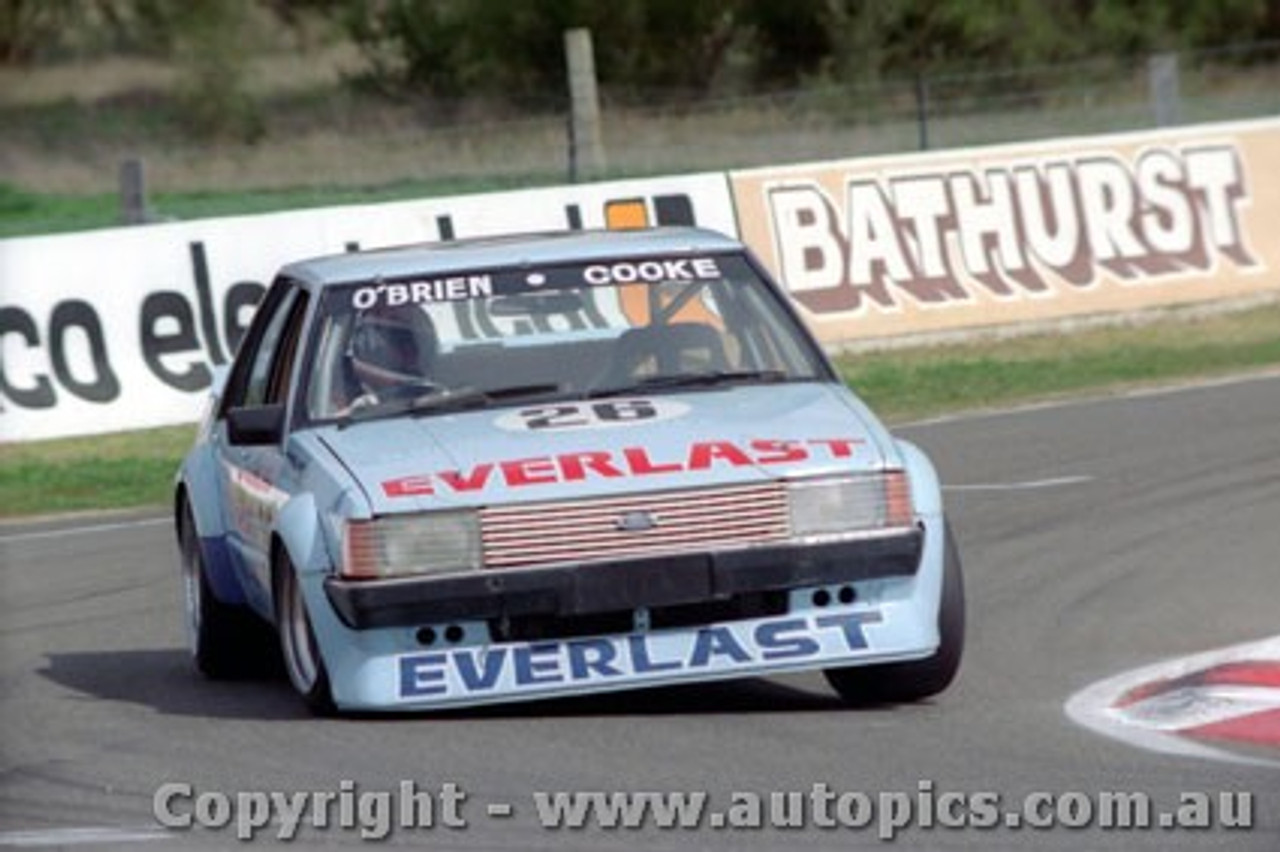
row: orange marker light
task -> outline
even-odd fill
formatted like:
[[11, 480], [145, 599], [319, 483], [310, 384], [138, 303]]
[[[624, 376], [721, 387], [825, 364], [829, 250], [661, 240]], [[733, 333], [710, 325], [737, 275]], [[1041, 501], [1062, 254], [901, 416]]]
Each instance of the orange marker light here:
[[886, 527], [899, 527], [910, 526], [914, 520], [914, 511], [911, 498], [909, 482], [904, 472], [900, 471], [891, 471], [886, 473], [884, 481], [886, 496]]
[[644, 199], [627, 199], [607, 202], [605, 206], [605, 216], [606, 226], [612, 230], [624, 230], [645, 228], [649, 226], [649, 218]]
[[343, 564], [341, 573], [344, 577], [354, 579], [369, 579], [379, 577], [380, 543], [377, 529], [374, 521], [349, 521], [345, 527]]

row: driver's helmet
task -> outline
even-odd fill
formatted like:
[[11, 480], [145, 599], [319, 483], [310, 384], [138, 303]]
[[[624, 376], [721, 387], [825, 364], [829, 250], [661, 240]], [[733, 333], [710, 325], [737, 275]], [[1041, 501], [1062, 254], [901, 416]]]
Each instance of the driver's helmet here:
[[349, 361], [356, 378], [365, 390], [374, 393], [392, 387], [420, 382], [430, 376], [438, 348], [437, 335], [432, 321], [423, 310], [413, 305], [373, 308], [357, 315], [348, 345]]

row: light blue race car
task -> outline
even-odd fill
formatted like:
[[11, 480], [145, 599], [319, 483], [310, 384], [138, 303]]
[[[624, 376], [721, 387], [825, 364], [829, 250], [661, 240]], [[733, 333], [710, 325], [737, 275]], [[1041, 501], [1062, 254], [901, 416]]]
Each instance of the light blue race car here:
[[919, 448], [894, 438], [843, 384], [778, 287], [739, 242], [703, 229], [670, 228], [513, 236], [335, 255], [286, 265], [268, 290], [177, 478], [174, 502], [190, 641], [196, 668], [214, 679], [239, 676], [275, 654], [274, 626], [290, 680], [312, 710], [422, 710], [815, 669], [850, 703], [918, 700], [947, 688], [960, 664], [965, 623], [961, 571], [932, 465]]

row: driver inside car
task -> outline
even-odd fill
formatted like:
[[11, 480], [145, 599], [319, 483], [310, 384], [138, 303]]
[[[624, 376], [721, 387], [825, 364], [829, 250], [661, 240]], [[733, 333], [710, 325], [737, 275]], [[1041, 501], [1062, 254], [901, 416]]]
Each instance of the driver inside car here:
[[345, 361], [347, 378], [354, 397], [341, 413], [345, 413], [408, 394], [429, 393], [437, 387], [430, 378], [438, 351], [438, 339], [433, 322], [424, 311], [412, 304], [395, 307], [377, 307], [359, 314], [355, 319], [347, 347]]

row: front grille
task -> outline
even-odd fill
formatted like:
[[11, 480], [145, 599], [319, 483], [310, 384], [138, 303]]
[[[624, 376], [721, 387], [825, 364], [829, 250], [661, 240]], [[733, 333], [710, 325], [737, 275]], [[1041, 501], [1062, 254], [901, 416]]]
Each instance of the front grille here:
[[754, 484], [571, 501], [565, 501], [484, 508], [480, 513], [484, 563], [486, 568], [512, 568], [635, 557], [674, 552], [780, 542], [789, 536], [789, 519], [786, 489], [780, 481]]

